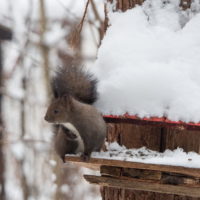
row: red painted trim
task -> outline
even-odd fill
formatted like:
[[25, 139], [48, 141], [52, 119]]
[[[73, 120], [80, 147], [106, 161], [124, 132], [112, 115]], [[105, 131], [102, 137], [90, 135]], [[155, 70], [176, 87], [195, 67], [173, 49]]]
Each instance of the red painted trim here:
[[191, 123], [187, 123], [180, 121], [172, 121], [164, 117], [153, 117], [147, 118], [149, 117], [139, 118], [138, 116], [125, 114], [123, 115], [118, 116], [116, 115], [104, 115], [104, 119], [108, 122], [117, 122], [122, 121], [137, 124], [155, 125], [165, 126], [175, 126], [180, 128], [195, 129], [199, 129], [200, 131], [200, 123], [195, 123], [189, 122]]

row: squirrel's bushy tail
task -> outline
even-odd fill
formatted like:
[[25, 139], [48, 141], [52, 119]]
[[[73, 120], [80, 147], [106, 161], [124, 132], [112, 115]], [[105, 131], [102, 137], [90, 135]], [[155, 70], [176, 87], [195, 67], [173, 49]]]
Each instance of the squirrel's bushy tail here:
[[97, 83], [97, 79], [90, 73], [89, 72], [84, 70], [83, 67], [78, 66], [74, 65], [70, 65], [72, 66], [59, 67], [52, 81], [52, 87], [55, 99], [56, 98], [61, 97], [65, 95], [70, 95], [77, 99], [78, 100], [84, 103], [91, 104], [95, 102], [97, 98], [97, 91], [96, 87]]

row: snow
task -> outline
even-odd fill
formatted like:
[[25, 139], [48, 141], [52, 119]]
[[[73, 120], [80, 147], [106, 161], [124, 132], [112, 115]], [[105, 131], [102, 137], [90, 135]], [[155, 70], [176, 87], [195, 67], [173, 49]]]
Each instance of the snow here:
[[97, 59], [93, 71], [99, 80], [99, 99], [96, 105], [104, 114], [122, 115], [127, 113], [141, 117], [160, 117], [164, 116], [174, 121], [181, 120], [185, 122], [200, 122], [200, 29], [200, 18], [199, 9], [200, 3], [196, 1], [194, 2], [191, 10], [183, 11], [179, 8], [179, 1], [170, 1], [164, 5], [158, 0], [147, 0], [142, 7], [136, 7], [123, 13], [109, 11], [109, 15], [110, 25], [99, 49]]
[[166, 150], [166, 151], [162, 153], [148, 149], [144, 147], [137, 149], [128, 149], [124, 146], [120, 146], [118, 143], [114, 142], [107, 145], [107, 151], [105, 152], [93, 152], [91, 156], [93, 158], [97, 158], [113, 160], [120, 160], [134, 162], [153, 164], [168, 165], [179, 166], [191, 168], [200, 168], [200, 155], [194, 152], [189, 152], [187, 153], [182, 150], [184, 149], [178, 148], [176, 149], [172, 151], [173, 150]]

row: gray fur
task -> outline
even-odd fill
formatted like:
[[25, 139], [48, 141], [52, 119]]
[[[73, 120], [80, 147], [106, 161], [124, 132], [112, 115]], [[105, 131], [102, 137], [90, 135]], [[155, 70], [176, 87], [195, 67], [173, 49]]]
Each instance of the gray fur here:
[[78, 100], [85, 103], [90, 104], [94, 103], [96, 101], [97, 97], [97, 92], [96, 87], [97, 83], [97, 79], [95, 79], [91, 73], [85, 71], [82, 67], [74, 65], [66, 65], [65, 67], [61, 67], [57, 70], [55, 75], [52, 81], [52, 87], [55, 99], [69, 94]]

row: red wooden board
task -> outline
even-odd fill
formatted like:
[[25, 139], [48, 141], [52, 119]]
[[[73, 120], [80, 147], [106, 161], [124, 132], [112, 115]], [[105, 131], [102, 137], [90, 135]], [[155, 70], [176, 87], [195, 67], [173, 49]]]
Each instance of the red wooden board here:
[[154, 117], [146, 118], [148, 117], [140, 118], [137, 116], [126, 114], [123, 115], [118, 116], [116, 115], [104, 115], [104, 118], [106, 122], [115, 123], [121, 122], [138, 124], [151, 125], [168, 127], [170, 126], [174, 126], [181, 129], [189, 129], [200, 130], [200, 123], [191, 123], [193, 122], [188, 123], [180, 121], [172, 121], [168, 119], [165, 117]]

